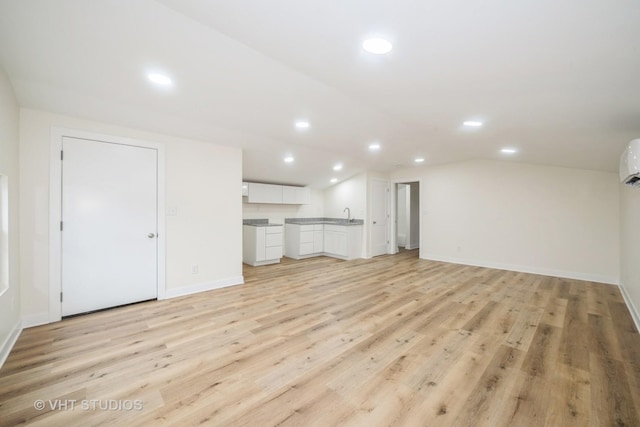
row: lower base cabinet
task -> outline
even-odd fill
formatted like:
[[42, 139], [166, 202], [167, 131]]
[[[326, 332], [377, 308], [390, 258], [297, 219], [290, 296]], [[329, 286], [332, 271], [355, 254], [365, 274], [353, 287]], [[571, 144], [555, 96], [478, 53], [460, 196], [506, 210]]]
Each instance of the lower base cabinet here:
[[279, 263], [283, 255], [283, 226], [255, 226], [243, 225], [243, 262], [249, 265], [256, 266]]
[[330, 224], [286, 224], [285, 233], [285, 256], [295, 259], [301, 259], [310, 257], [323, 255], [347, 260], [352, 259], [361, 258], [362, 246], [362, 226], [358, 225], [345, 226]]

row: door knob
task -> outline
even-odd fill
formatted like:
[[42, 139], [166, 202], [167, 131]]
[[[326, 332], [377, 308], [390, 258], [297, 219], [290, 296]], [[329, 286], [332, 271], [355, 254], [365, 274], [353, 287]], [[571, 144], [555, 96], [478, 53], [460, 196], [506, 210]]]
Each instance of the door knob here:
[[377, 222], [375, 221], [373, 221], [374, 226]]
[[155, 234], [153, 233], [149, 233], [148, 235], [148, 239], [149, 238], [151, 239], [155, 237]]

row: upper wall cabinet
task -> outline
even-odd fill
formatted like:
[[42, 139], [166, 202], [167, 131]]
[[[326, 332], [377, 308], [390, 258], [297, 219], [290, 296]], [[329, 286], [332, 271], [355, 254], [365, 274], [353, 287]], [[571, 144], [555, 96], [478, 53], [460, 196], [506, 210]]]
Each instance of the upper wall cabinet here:
[[282, 191], [283, 191], [282, 195], [284, 204], [310, 204], [311, 200], [310, 189], [306, 187], [301, 187], [283, 186]]
[[257, 183], [245, 183], [248, 187], [247, 202], [252, 203], [279, 204], [310, 204], [310, 189], [306, 187], [297, 187]]

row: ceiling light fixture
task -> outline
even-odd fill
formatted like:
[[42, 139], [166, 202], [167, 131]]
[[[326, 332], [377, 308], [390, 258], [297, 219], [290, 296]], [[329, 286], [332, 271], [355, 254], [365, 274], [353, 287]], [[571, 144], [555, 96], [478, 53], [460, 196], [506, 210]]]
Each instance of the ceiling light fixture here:
[[339, 171], [342, 170], [343, 166], [342, 164], [337, 164], [333, 166], [333, 170], [335, 171]]
[[171, 78], [164, 74], [158, 73], [147, 73], [147, 78], [153, 83], [160, 86], [171, 86], [173, 82], [172, 82]]
[[295, 123], [295, 128], [298, 130], [302, 131], [307, 130], [310, 128], [310, 124], [308, 121], [304, 120], [300, 120]]
[[417, 157], [419, 158], [415, 158], [414, 161], [416, 163], [421, 163], [425, 161], [425, 159], [421, 157]]
[[513, 154], [517, 153], [518, 150], [514, 148], [503, 148], [499, 151], [504, 154]]
[[464, 121], [463, 124], [464, 126], [469, 127], [481, 127], [483, 126], [483, 122], [479, 121], [471, 120], [467, 121]]
[[369, 145], [369, 150], [372, 151], [376, 151], [380, 150], [381, 146], [379, 143], [373, 143]]
[[376, 38], [370, 38], [364, 41], [362, 44], [363, 49], [372, 54], [381, 55], [389, 53], [393, 47], [391, 43], [387, 40], [382, 38], [374, 37]]
[[329, 181], [332, 183], [336, 183], [338, 180], [337, 178], [333, 178]]
[[283, 159], [285, 163], [291, 163], [295, 161], [294, 157], [290, 156], [288, 156]]

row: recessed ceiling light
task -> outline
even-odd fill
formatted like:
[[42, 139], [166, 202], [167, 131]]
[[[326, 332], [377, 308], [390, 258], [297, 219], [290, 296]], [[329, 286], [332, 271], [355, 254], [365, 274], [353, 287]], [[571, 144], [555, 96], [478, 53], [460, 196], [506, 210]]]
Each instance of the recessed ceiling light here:
[[381, 146], [379, 143], [373, 143], [369, 145], [369, 150], [372, 151], [376, 151], [380, 150]]
[[333, 166], [333, 170], [335, 171], [339, 171], [342, 170], [343, 166], [342, 164], [337, 164]]
[[171, 78], [164, 74], [158, 73], [148, 73], [147, 76], [150, 81], [155, 84], [161, 86], [168, 86], [172, 85], [172, 81]]
[[517, 153], [518, 150], [514, 148], [504, 148], [499, 151], [504, 154], [513, 154]]
[[283, 159], [285, 163], [290, 163], [294, 162], [294, 157], [290, 156], [288, 156]]
[[329, 181], [332, 183], [336, 183], [338, 180], [337, 178], [333, 178]]
[[421, 163], [425, 161], [425, 159], [421, 157], [417, 157], [419, 158], [415, 158], [414, 161], [416, 163]]
[[300, 120], [300, 121], [295, 122], [295, 128], [300, 131], [307, 130], [310, 128], [310, 124], [308, 121], [304, 120]]
[[389, 53], [392, 49], [392, 44], [388, 40], [381, 38], [370, 38], [364, 41], [362, 45], [363, 49], [370, 53], [380, 55]]
[[481, 127], [483, 126], [483, 122], [479, 121], [471, 120], [467, 121], [464, 121], [463, 124], [464, 126], [469, 127]]

